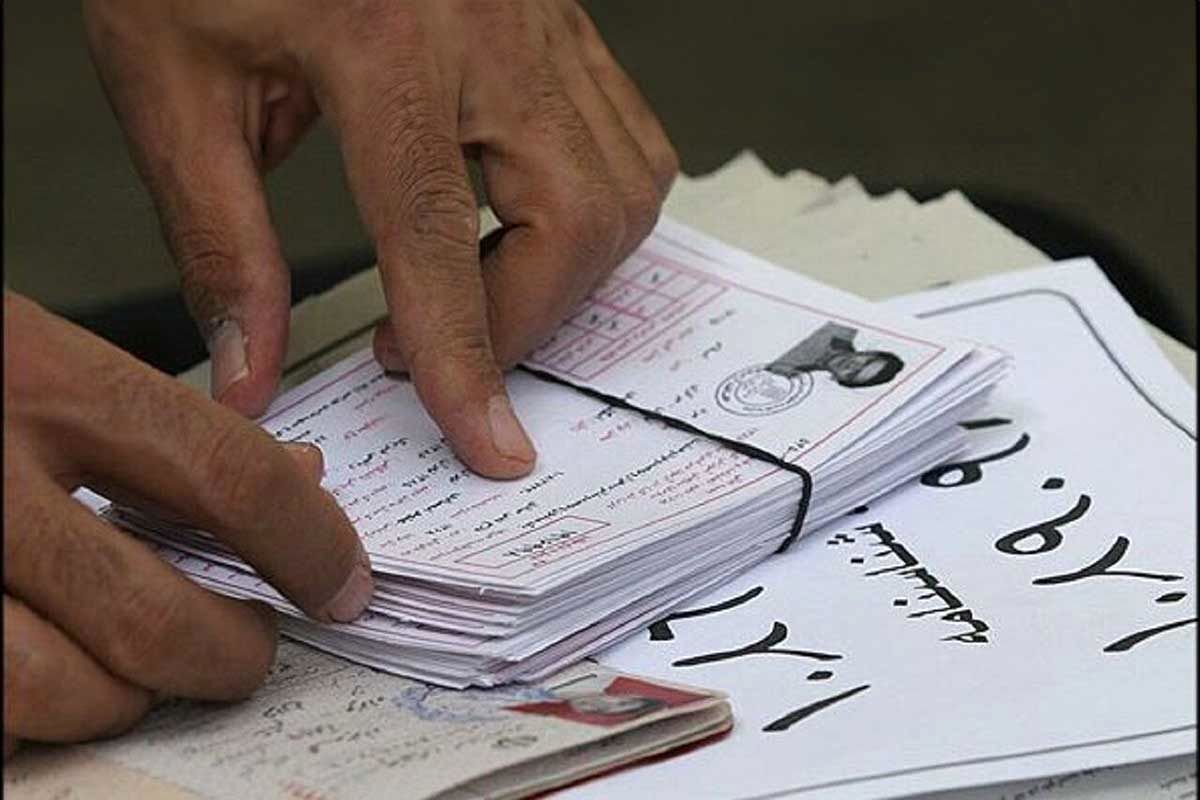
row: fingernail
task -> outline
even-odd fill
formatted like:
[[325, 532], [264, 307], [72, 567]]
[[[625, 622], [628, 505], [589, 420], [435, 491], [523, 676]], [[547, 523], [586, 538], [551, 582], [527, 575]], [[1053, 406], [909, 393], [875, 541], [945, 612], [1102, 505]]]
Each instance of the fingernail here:
[[373, 582], [367, 557], [360, 544], [360, 551], [358, 560], [345, 584], [330, 602], [326, 609], [328, 616], [335, 622], [349, 623], [358, 618], [370, 602], [373, 592]]
[[318, 480], [324, 477], [325, 469], [322, 449], [317, 446], [308, 442], [296, 441], [283, 442], [284, 449], [304, 466], [310, 470]]
[[241, 328], [236, 320], [226, 319], [213, 330], [207, 341], [207, 346], [212, 360], [211, 375], [212, 392], [214, 397], [219, 399], [236, 383], [247, 376], [249, 372], [246, 354], [246, 341]]
[[514, 413], [509, 399], [502, 394], [490, 398], [488, 405], [488, 419], [494, 447], [502, 456], [527, 463], [533, 462], [536, 457], [534, 447]]

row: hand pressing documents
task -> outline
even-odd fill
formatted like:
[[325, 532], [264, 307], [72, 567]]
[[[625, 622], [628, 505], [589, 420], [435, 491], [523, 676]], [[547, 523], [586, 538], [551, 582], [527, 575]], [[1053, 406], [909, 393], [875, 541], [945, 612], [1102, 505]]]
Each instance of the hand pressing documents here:
[[649, 624], [789, 545], [798, 536], [961, 454], [967, 439], [960, 422], [978, 415], [988, 391], [1006, 372], [1009, 359], [1000, 351], [943, 334], [938, 328], [803, 278], [666, 220], [655, 232], [508, 381], [513, 404], [539, 449], [538, 467], [525, 479], [500, 483], [475, 476], [456, 460], [405, 379], [383, 373], [369, 351], [358, 353], [279, 398], [259, 422], [279, 440], [312, 442], [325, 452], [324, 484], [350, 516], [371, 557], [377, 589], [368, 611], [353, 624], [324, 626], [310, 622], [220, 543], [204, 533], [125, 507], [109, 507], [108, 517], [156, 544], [162, 556], [202, 584], [226, 595], [263, 599], [284, 613], [286, 634], [375, 668], [449, 687], [485, 686], [541, 679]]

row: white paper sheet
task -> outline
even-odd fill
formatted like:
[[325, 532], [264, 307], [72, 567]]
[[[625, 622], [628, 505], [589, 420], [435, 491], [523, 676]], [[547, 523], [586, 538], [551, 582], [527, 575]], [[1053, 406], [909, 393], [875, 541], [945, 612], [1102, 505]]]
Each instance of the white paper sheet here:
[[1120, 767], [1101, 767], [1041, 778], [922, 796], [919, 800], [1060, 800], [1196, 800], [1198, 787], [1196, 755], [1190, 755], [1139, 763]]
[[752, 798], [807, 796], [859, 798], [895, 796], [1183, 754], [1195, 750], [1196, 536], [1194, 393], [1157, 352], [1130, 309], [1091, 263], [1083, 261], [976, 282], [895, 302], [895, 308], [927, 314], [962, 334], [994, 343], [1013, 354], [1017, 367], [970, 433], [974, 461], [944, 470], [806, 538], [802, 545], [694, 604], [693, 611], [724, 604], [724, 610], [677, 619], [600, 656], [619, 668], [719, 687], [730, 694], [740, 723], [730, 738], [709, 750], [566, 793], [571, 798], [630, 796]]

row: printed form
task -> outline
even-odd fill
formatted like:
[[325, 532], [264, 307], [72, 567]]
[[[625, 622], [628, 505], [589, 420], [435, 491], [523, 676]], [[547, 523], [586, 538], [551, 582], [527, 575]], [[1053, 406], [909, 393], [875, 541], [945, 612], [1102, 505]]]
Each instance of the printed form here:
[[[275, 438], [315, 443], [326, 452], [326, 486], [350, 515], [380, 573], [457, 580], [519, 593], [539, 593], [605, 557], [629, 550], [746, 502], [766, 485], [795, 482], [795, 475], [520, 370], [508, 378], [514, 404], [539, 449], [536, 471], [518, 482], [502, 483], [477, 478], [456, 460], [406, 380], [385, 374], [366, 351], [281, 397], [260, 422]], [[665, 225], [528, 362], [529, 367], [600, 390], [812, 469], [817, 467], [932, 385], [971, 348], [905, 316], [888, 314], [851, 295], [801, 278], [680, 227]]]

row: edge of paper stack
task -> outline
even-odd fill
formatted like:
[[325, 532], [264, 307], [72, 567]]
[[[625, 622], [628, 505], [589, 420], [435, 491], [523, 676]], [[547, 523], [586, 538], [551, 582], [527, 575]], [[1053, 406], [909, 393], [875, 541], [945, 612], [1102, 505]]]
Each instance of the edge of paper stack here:
[[[768, 557], [788, 538], [803, 493], [799, 477], [770, 463], [726, 452], [721, 442], [664, 426], [630, 411], [520, 373], [509, 379], [515, 405], [541, 448], [540, 468], [524, 482], [494, 483], [466, 473], [454, 458], [425, 458], [445, 445], [418, 408], [410, 385], [381, 371], [362, 350], [289, 391], [268, 409], [264, 426], [282, 439], [314, 440], [325, 448], [328, 488], [374, 479], [369, 494], [353, 488], [338, 498], [345, 505], [371, 498], [372, 512], [354, 517], [373, 563], [377, 592], [366, 614], [350, 625], [321, 626], [311, 622], [210, 535], [124, 507], [109, 508], [107, 518], [154, 543], [161, 555], [207, 588], [230, 595], [264, 600], [285, 613], [284, 632], [297, 639], [376, 668], [451, 687], [486, 686], [539, 679], [605, 647]], [[849, 321], [891, 343], [916, 342], [905, 379], [873, 392], [843, 389], [831, 381], [807, 390], [833, 403], [828, 420], [805, 420], [830, 444], [819, 456], [810, 448], [793, 457], [786, 425], [740, 427], [745, 408], [728, 415], [716, 432], [758, 446], [765, 454], [806, 467], [812, 478], [805, 532], [909, 480], [960, 451], [964, 440], [956, 424], [977, 409], [1009, 366], [1004, 353], [942, 335], [923, 322], [886, 315], [870, 303], [793, 274], [665, 219], [647, 243], [595, 295], [616, 291], [657, 265], [681, 265], [673, 280], [708, 283], [680, 301], [680, 312], [708, 314], [728, 298], [730, 313], [768, 314], [756, 336], [725, 338], [727, 347], [744, 346], [788, 323], [778, 304], [794, 296], [824, 306], [814, 311], [786, 309], [790, 315]], [[488, 549], [474, 559], [396, 557], [399, 548], [411, 546], [411, 532], [373, 539], [368, 529], [417, 530], [436, 547], [445, 547], [438, 532], [464, 505], [506, 504], [562, 474], [575, 475], [584, 452], [568, 441], [567, 428], [589, 419], [607, 421], [628, 432], [625, 446], [587, 471], [618, 476], [582, 502], [570, 500], [545, 516], [560, 526], [522, 551]], [[724, 461], [731, 472], [727, 497], [690, 505], [678, 500], [674, 512], [643, 526], [640, 521], [655, 504], [644, 495], [632, 499], [626, 524], [650, 529], [592, 549], [593, 557], [554, 560], [535, 551], [559, 539], [599, 541], [578, 527], [610, 525], [598, 511], [612, 492], [643, 489], [664, 470], [693, 456], [680, 481]], [[550, 357], [537, 364], [619, 397], [636, 381], [648, 381], [643, 396], [670, 389], [622, 354], [623, 364], [595, 382], [586, 370]], [[366, 408], [371, 394], [395, 390], [387, 402], [407, 412], [383, 414], [362, 440], [376, 449], [329, 444], [359, 416], [333, 417], [338, 397]], [[457, 482], [444, 512], [413, 500], [423, 480], [440, 492], [449, 472]], [[696, 329], [667, 321], [652, 334], [660, 344]], [[707, 399], [715, 382], [708, 373], [695, 384]], [[488, 539], [482, 534], [445, 552], [454, 554]], [[718, 300], [689, 301], [707, 287]], [[650, 324], [668, 319], [669, 310], [650, 313]], [[476, 534], [494, 522], [474, 517]], [[517, 562], [530, 568], [519, 574], [507, 566]], [[760, 300], [776, 285], [779, 299]], [[580, 522], [568, 531], [558, 518]], [[762, 350], [762, 362], [780, 353]]]

